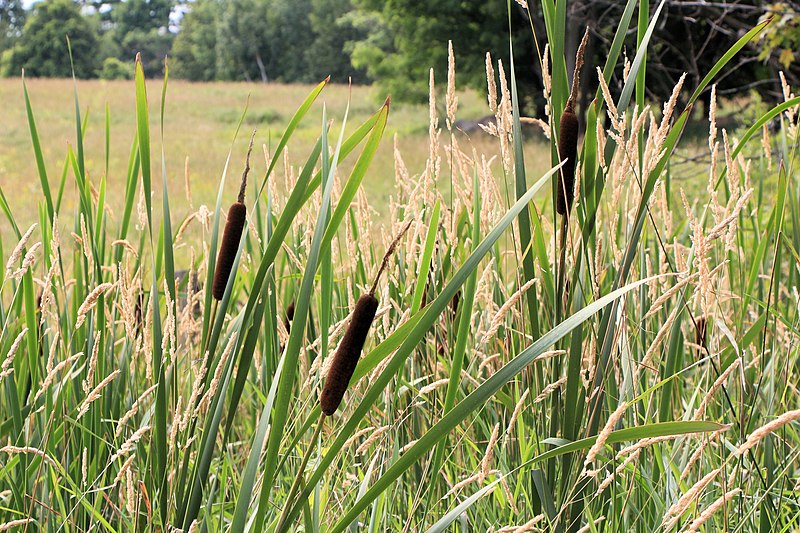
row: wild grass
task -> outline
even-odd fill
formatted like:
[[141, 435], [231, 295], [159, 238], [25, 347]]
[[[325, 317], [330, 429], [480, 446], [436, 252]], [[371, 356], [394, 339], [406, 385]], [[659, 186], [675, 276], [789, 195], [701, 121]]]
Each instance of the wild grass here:
[[[442, 531], [453, 528], [463, 531], [792, 531], [799, 526], [800, 439], [797, 390], [800, 256], [796, 170], [798, 98], [791, 95], [734, 137], [709, 118], [708, 164], [697, 179], [708, 185], [685, 194], [672, 179], [670, 163], [689, 115], [674, 96], [662, 106], [643, 101], [647, 44], [663, 4], [638, 19], [638, 49], [619, 96], [607, 89], [636, 3], [631, 0], [606, 65], [587, 65], [583, 75], [598, 81], [578, 151], [574, 203], [562, 227], [553, 202], [561, 168], [558, 124], [569, 93], [563, 49], [564, 5], [548, 3], [547, 117], [552, 159], [535, 173], [524, 148], [514, 73], [524, 66], [487, 62], [495, 147], [486, 154], [450, 129], [460, 111], [452, 58], [445, 91], [431, 90], [426, 157], [419, 163], [404, 162], [402, 150], [392, 151], [394, 195], [386, 202], [387, 217], [376, 217], [366, 184], [382, 177], [375, 167], [395, 112], [388, 101], [356, 119], [352, 107], [329, 108], [324, 80], [303, 97], [247, 183], [247, 226], [235, 252], [222, 298], [211, 298], [226, 207], [236, 198], [249, 127], [245, 110], [236, 124], [212, 207], [194, 207], [186, 218], [174, 214], [184, 184], [165, 146], [177, 84], [147, 85], [138, 62], [129, 111], [136, 128], [123, 163], [87, 158], [85, 138], [110, 138], [110, 117], [100, 133], [85, 128], [78, 85], [65, 176], [43, 156], [38, 115], [30, 130], [40, 190], [38, 203], [0, 203], [11, 231], [3, 232], [4, 281], [0, 290], [0, 530], [89, 531]], [[370, 291], [379, 303], [343, 402], [331, 416], [321, 417], [320, 390], [360, 295]], [[689, 107], [747, 42], [757, 37], [760, 25], [726, 53], [701, 87], [690, 88]], [[376, 287], [373, 280], [391, 240], [410, 224]], [[762, 127], [775, 117], [782, 127], [771, 134]], [[318, 134], [309, 145], [301, 136], [312, 129]], [[33, 210], [37, 225], [19, 224]], [[71, 189], [75, 204], [59, 201]]]

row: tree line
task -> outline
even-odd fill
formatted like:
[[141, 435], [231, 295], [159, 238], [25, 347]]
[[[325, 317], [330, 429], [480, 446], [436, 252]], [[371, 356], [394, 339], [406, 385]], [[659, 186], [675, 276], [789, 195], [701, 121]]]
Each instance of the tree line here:
[[[540, 2], [513, 0], [332, 0], [42, 0], [25, 9], [22, 0], [0, 0], [0, 75], [18, 76], [24, 67], [27, 76], [71, 77], [67, 35], [76, 78], [130, 78], [135, 54], [140, 53], [149, 76], [161, 76], [165, 57], [169, 57], [170, 76], [195, 81], [315, 82], [329, 75], [336, 82], [379, 83], [396, 98], [422, 100], [427, 96], [428, 70], [433, 66], [438, 74], [446, 72], [448, 39], [457, 51], [459, 85], [485, 86], [485, 52], [509, 66], [509, 22], [517, 67], [517, 82], [528, 105], [543, 104], [539, 55], [543, 52], [545, 31]], [[647, 88], [662, 100], [685, 70], [689, 75], [687, 86], [694, 86], [733, 42], [759, 21], [772, 16], [775, 20], [755, 47], [743, 54], [740, 64], [722, 77], [723, 94], [752, 89], [778, 97], [777, 70], [785, 70], [790, 81], [800, 82], [795, 54], [800, 41], [800, 9], [795, 3], [733, 0], [696, 2], [667, 0], [651, 43]], [[567, 52], [572, 52], [585, 26], [592, 30], [587, 63], [601, 66], [625, 4], [616, 0], [570, 0], [567, 5], [568, 23], [565, 39]], [[625, 40], [629, 58], [636, 48], [636, 24], [632, 24]], [[592, 84], [592, 75], [583, 80]]]

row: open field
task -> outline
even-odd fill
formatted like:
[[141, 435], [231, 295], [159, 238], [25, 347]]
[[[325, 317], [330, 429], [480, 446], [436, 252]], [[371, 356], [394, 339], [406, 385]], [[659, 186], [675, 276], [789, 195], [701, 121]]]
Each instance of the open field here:
[[[194, 206], [214, 204], [219, 180], [237, 125], [246, 105], [248, 110], [238, 141], [232, 151], [231, 174], [239, 175], [250, 132], [256, 128], [256, 155], [253, 159], [254, 176], [263, 176], [266, 169], [262, 146], [275, 145], [292, 115], [313, 86], [296, 85], [229, 83], [193, 83], [169, 81], [163, 149], [175, 216], [188, 215], [189, 207], [184, 191], [185, 158], [189, 157], [189, 169]], [[77, 88], [82, 114], [89, 114], [85, 146], [87, 166], [96, 170], [89, 177], [97, 187], [106, 163], [104, 128], [106, 107], [109, 111], [110, 139], [108, 187], [112, 189], [123, 187], [131, 146], [135, 133], [135, 93], [129, 81], [78, 80]], [[17, 212], [20, 224], [32, 223], [38, 216], [29, 208], [41, 201], [41, 187], [38, 180], [26, 115], [21, 79], [0, 79], [0, 98], [4, 111], [0, 126], [0, 185], [13, 206], [27, 206]], [[398, 146], [410, 172], [417, 175], [423, 170], [428, 153], [428, 107], [424, 105], [392, 104], [384, 141], [376, 154], [371, 175], [363, 184], [370, 200], [381, 216], [387, 216], [385, 209], [390, 195], [396, 193], [393, 147], [392, 139], [397, 136]], [[72, 80], [28, 79], [27, 84], [49, 175], [57, 188], [69, 144], [75, 149], [75, 112]], [[386, 97], [370, 87], [354, 86], [352, 90], [349, 124], [359, 124], [378, 109]], [[348, 86], [329, 86], [313, 108], [313, 117], [318, 117], [324, 103], [337, 130], [347, 104]], [[320, 126], [315, 119], [306, 119], [294, 135], [289, 156], [293, 165], [304, 159], [318, 137]], [[527, 144], [526, 153], [533, 172], [542, 173], [548, 168], [549, 154], [545, 137], [536, 131]], [[459, 92], [460, 118], [476, 119], [489, 114], [485, 98], [473, 91]], [[158, 127], [161, 81], [150, 80], [146, 87], [151, 98], [150, 115], [156, 160], [160, 162], [161, 134]], [[478, 132], [471, 141], [478, 152], [491, 156], [499, 153], [497, 140]], [[73, 208], [76, 196], [71, 186], [65, 191], [65, 214]], [[110, 205], [117, 208], [119, 196], [111, 196]], [[232, 179], [229, 190], [234, 195], [237, 186]], [[345, 162], [342, 170], [349, 170], [350, 162]]]

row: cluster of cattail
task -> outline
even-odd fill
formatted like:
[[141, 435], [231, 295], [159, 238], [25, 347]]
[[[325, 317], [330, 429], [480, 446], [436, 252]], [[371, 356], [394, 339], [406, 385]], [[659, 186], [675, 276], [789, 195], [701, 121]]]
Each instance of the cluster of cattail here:
[[223, 298], [237, 255], [242, 234], [246, 223], [247, 211], [244, 201], [248, 174], [250, 170], [250, 156], [254, 140], [255, 132], [254, 132], [249, 145], [240, 188], [237, 200], [229, 208], [221, 244], [218, 254], [212, 288], [212, 297], [219, 302]]
[[320, 398], [320, 402], [322, 413], [327, 416], [333, 415], [340, 405], [355, 369], [378, 307], [378, 301], [375, 294], [379, 280], [388, 263], [389, 259], [403, 236], [412, 224], [408, 222], [403, 228], [388, 248], [370, 291], [359, 298], [356, 304], [349, 324], [332, 360]]

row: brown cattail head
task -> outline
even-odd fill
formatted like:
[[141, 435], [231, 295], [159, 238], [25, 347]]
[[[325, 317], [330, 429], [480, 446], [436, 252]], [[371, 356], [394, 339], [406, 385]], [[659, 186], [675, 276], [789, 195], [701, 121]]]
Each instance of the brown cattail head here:
[[706, 342], [707, 328], [707, 322], [704, 317], [700, 317], [696, 319], [695, 343], [703, 349], [705, 349]]
[[246, 162], [242, 177], [240, 189], [237, 201], [230, 206], [220, 248], [218, 254], [212, 288], [212, 296], [218, 301], [222, 300], [237, 254], [241, 238], [246, 222], [247, 212], [244, 200], [247, 178], [250, 168], [249, 162], [255, 135], [255, 130], [250, 141], [246, 158]]
[[389, 246], [382, 262], [370, 291], [359, 298], [354, 309], [350, 322], [340, 343], [335, 353], [327, 375], [324, 387], [320, 396], [321, 409], [324, 415], [331, 416], [337, 409], [341, 402], [356, 367], [368, 333], [377, 311], [378, 301], [374, 295], [380, 278], [386, 267], [390, 258], [403, 236], [410, 227], [412, 221], [408, 221]]
[[358, 300], [352, 315], [351, 320], [337, 349], [327, 375], [324, 387], [320, 396], [320, 401], [322, 412], [329, 417], [336, 411], [340, 404], [353, 374], [378, 307], [378, 300], [371, 294], [364, 294]]
[[291, 323], [294, 317], [295, 307], [294, 300], [287, 307], [284, 319], [284, 326], [288, 334], [291, 329]]
[[568, 104], [561, 116], [559, 134], [559, 156], [562, 160], [566, 160], [561, 168], [557, 188], [557, 213], [563, 215], [569, 213], [573, 202], [575, 171], [577, 152], [579, 122], [571, 104]]
[[575, 103], [577, 99], [581, 68], [583, 64], [589, 33], [587, 28], [577, 51], [576, 60], [570, 95], [560, 119], [558, 146], [560, 160], [567, 160], [561, 168], [557, 186], [556, 207], [557, 213], [566, 216], [569, 212], [573, 203], [575, 172], [579, 131], [579, 122], [575, 110]]
[[460, 290], [458, 291], [457, 291], [450, 303], [451, 308], [454, 319], [455, 318], [458, 312], [458, 308], [460, 303], [461, 294], [461, 290]]
[[222, 299], [235, 261], [244, 227], [246, 220], [247, 212], [245, 204], [237, 202], [231, 205], [229, 209], [221, 245], [218, 254], [212, 290], [213, 297], [218, 301]]

